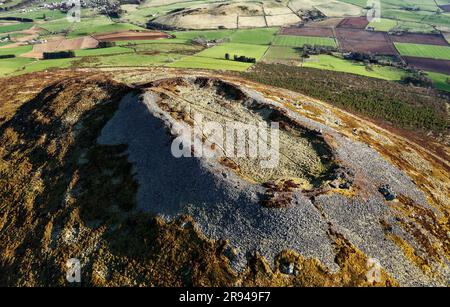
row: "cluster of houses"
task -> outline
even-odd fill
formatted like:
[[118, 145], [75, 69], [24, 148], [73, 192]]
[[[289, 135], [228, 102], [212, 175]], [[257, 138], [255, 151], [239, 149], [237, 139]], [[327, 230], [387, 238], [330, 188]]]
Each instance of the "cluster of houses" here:
[[[201, 45], [207, 47], [211, 47], [224, 42], [228, 40], [226, 39], [214, 39], [210, 40], [204, 37], [200, 36], [195, 38], [194, 38], [190, 41], [194, 44]], [[176, 37], [175, 35], [174, 37]]]
[[26, 44], [30, 45], [41, 44], [45, 43], [48, 41], [44, 39], [32, 39], [27, 41], [26, 40]]
[[[47, 42], [47, 40], [43, 39], [31, 39], [22, 43], [29, 45], [42, 44]], [[0, 43], [6, 43], [11, 41], [11, 39], [9, 35], [2, 37], [0, 37]]]
[[[79, 2], [80, 7], [85, 8], [90, 7], [95, 8], [102, 14], [106, 14], [108, 15], [113, 14], [118, 14], [120, 11], [120, 3], [115, 1], [103, 0], [91, 0], [87, 1], [81, 0]], [[72, 8], [75, 4], [75, 0], [69, 1], [46, 3], [41, 4], [40, 7], [51, 10], [59, 10], [65, 12]]]
[[[57, 10], [66, 11], [72, 7], [73, 7], [75, 1], [64, 1], [60, 2], [44, 3], [39, 5], [40, 7], [51, 10]], [[82, 0], [80, 0], [80, 6], [82, 7], [86, 7], [88, 6], [86, 2]]]
[[[121, 13], [120, 5], [120, 1], [104, 0], [63, 0], [58, 2], [42, 3], [38, 5], [38, 8], [23, 8], [19, 11], [25, 13], [41, 9], [54, 10], [59, 10], [63, 12], [67, 12], [68, 11], [75, 6], [79, 5], [82, 8], [87, 8], [89, 7], [97, 9], [100, 14], [111, 15], [117, 15]], [[0, 6], [0, 10], [4, 10], [8, 9], [7, 7], [3, 8], [1, 6], [6, 3], [5, 0], [0, 0]], [[140, 0], [127, 0], [133, 2], [140, 2]]]

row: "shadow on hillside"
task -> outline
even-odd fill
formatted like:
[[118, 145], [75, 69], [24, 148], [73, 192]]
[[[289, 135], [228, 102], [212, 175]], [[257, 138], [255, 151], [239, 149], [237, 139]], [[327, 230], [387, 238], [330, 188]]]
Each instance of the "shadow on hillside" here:
[[[230, 282], [232, 275], [215, 257], [219, 246], [208, 242], [190, 227], [181, 227], [178, 220], [171, 225], [163, 223], [151, 215], [136, 211], [136, 195], [138, 188], [132, 166], [128, 160], [126, 145], [98, 145], [97, 140], [103, 127], [113, 116], [122, 97], [135, 90], [113, 81], [94, 79], [73, 78], [54, 83], [41, 91], [35, 98], [23, 104], [12, 118], [0, 127], [2, 176], [7, 183], [3, 182], [1, 192], [2, 205], [0, 213], [6, 214], [8, 220], [0, 226], [0, 249], [2, 253], [0, 260], [0, 285], [68, 285], [65, 279], [65, 261], [73, 257], [83, 258], [83, 254], [90, 255], [83, 259], [82, 285], [123, 285], [124, 281], [121, 276], [153, 284], [190, 285], [195, 284], [195, 275], [212, 269], [220, 279], [210, 279], [213, 284]], [[116, 274], [107, 281], [95, 277], [94, 266], [104, 262]], [[160, 273], [152, 276], [142, 273], [155, 265], [160, 268]], [[164, 255], [160, 250], [168, 248], [175, 252]], [[175, 192], [177, 185], [175, 181], [167, 184]], [[130, 261], [135, 261], [135, 265], [130, 269]], [[177, 165], [181, 169], [175, 171], [181, 172], [184, 165]], [[159, 166], [158, 172], [163, 172], [163, 166]], [[114, 262], [106, 261], [113, 258]]]

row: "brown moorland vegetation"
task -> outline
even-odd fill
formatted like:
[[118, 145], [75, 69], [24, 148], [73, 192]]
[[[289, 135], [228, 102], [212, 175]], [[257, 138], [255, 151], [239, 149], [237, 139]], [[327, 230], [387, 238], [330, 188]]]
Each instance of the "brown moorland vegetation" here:
[[[449, 119], [447, 108], [449, 98], [433, 90], [409, 86], [402, 84], [344, 73], [272, 64], [258, 64], [254, 69], [241, 75], [250, 80], [291, 90], [325, 101], [349, 111], [371, 118], [384, 126], [390, 126], [407, 130], [407, 135], [413, 135], [421, 131], [425, 133], [430, 132], [434, 135], [434, 140], [438, 139], [445, 144], [448, 144]], [[418, 138], [424, 140], [430, 139], [430, 136]], [[429, 144], [432, 146], [432, 139]]]

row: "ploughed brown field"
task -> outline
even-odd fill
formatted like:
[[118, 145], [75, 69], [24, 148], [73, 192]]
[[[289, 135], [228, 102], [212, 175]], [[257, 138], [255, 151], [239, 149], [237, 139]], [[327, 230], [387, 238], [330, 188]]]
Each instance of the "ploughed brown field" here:
[[397, 55], [398, 53], [393, 44], [390, 40], [387, 34], [383, 32], [373, 32], [356, 29], [344, 28], [337, 28], [336, 33], [340, 48], [346, 52], [359, 52], [376, 54], [391, 55]]
[[403, 57], [408, 64], [409, 65], [418, 69], [435, 72], [446, 74], [450, 71], [450, 61], [446, 60], [441, 60], [424, 58], [416, 57]]
[[365, 29], [369, 22], [368, 23], [367, 17], [349, 17], [344, 19], [338, 24], [338, 28], [344, 28], [361, 29]]
[[446, 12], [450, 12], [450, 4], [446, 4], [448, 5], [440, 5], [439, 7]]
[[119, 32], [103, 34], [92, 36], [97, 40], [101, 42], [115, 41], [138, 40], [149, 40], [166, 38], [170, 38], [170, 35], [162, 32], [156, 31], [127, 31], [123, 32]]
[[313, 27], [300, 27], [302, 28], [295, 27], [292, 27], [288, 28], [283, 28], [280, 33], [280, 34], [287, 35], [308, 36], [317, 37], [334, 37], [333, 32], [331, 28]]
[[51, 52], [73, 50], [89, 48], [96, 48], [98, 44], [97, 40], [89, 36], [82, 37], [71, 39], [66, 39], [62, 37], [49, 41], [45, 43], [39, 44], [34, 45], [32, 51], [21, 55], [23, 57], [38, 58], [43, 58], [43, 52]]
[[442, 35], [443, 34], [420, 34], [410, 33], [406, 33], [402, 35], [391, 35], [390, 38], [393, 42], [406, 43], [421, 44], [440, 45], [445, 46], [449, 46], [448, 42], [445, 39]]
[[344, 19], [342, 18], [338, 18], [332, 17], [334, 18], [328, 18], [323, 20], [315, 21], [312, 22], [305, 25], [305, 27], [337, 27], [339, 23]]

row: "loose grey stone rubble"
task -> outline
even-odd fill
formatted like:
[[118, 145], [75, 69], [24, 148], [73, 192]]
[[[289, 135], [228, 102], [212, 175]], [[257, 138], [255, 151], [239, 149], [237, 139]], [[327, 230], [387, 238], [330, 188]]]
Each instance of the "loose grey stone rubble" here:
[[[174, 158], [170, 151], [172, 137], [168, 133], [176, 121], [156, 105], [157, 95], [149, 90], [142, 98], [131, 95], [125, 97], [115, 115], [105, 126], [98, 140], [99, 144], [128, 144], [129, 161], [133, 163], [139, 187], [137, 196], [138, 208], [158, 214], [167, 220], [172, 220], [184, 214], [190, 215], [203, 233], [212, 240], [227, 239], [232, 249], [226, 252], [235, 270], [241, 270], [246, 267], [246, 254], [258, 252], [273, 264], [275, 256], [285, 249], [295, 250], [304, 256], [318, 259], [334, 272], [338, 269], [332, 240], [328, 234], [330, 225], [369, 257], [377, 258], [385, 270], [405, 286], [432, 285], [445, 285], [450, 278], [448, 263], [439, 270], [444, 278], [432, 280], [406, 258], [398, 246], [386, 238], [380, 219], [393, 222], [392, 231], [403, 232], [395, 223], [395, 214], [385, 202], [386, 195], [377, 192], [380, 186], [385, 186], [389, 196], [402, 193], [424, 207], [429, 208], [425, 196], [404, 173], [389, 163], [375, 150], [362, 143], [349, 139], [327, 126], [287, 110], [290, 116], [310, 129], [317, 129], [332, 136], [337, 145], [335, 154], [345, 168], [332, 184], [333, 187], [350, 188], [355, 176], [364, 183], [368, 191], [373, 191], [369, 196], [352, 198], [337, 194], [321, 195], [310, 199], [298, 191], [294, 191], [290, 206], [285, 208], [268, 208], [261, 206], [260, 199], [264, 192], [263, 186], [245, 181], [228, 168], [220, 164], [213, 158]], [[265, 98], [259, 92], [243, 88], [246, 94], [258, 101], [281, 107], [278, 103]], [[288, 264], [279, 268], [286, 274], [294, 274], [294, 264]]]

